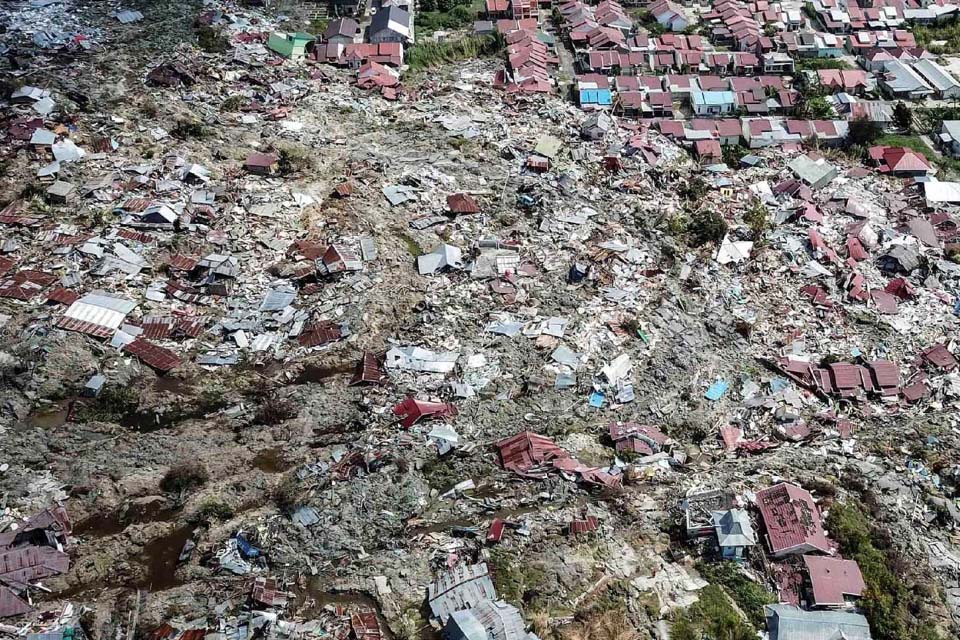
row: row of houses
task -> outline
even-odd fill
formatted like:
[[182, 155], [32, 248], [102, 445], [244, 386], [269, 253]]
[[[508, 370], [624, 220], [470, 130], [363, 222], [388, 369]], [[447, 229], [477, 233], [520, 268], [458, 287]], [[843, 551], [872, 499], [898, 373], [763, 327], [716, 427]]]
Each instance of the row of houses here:
[[[791, 112], [799, 99], [799, 93], [786, 85], [781, 76], [726, 77], [685, 74], [669, 74], [662, 76], [619, 75], [611, 77], [604, 73], [591, 73], [577, 76], [576, 96], [580, 106], [586, 110], [611, 106], [619, 114], [642, 117], [672, 117], [675, 104], [687, 105], [695, 116], [718, 117], [738, 113], [759, 115]], [[641, 102], [654, 106], [652, 111], [645, 108], [640, 111], [628, 107], [633, 104], [639, 108]]]
[[858, 0], [813, 0], [810, 4], [818, 22], [829, 32], [842, 34], [860, 30], [891, 29], [913, 24], [936, 24], [957, 18], [960, 6], [941, 0], [933, 2], [921, 2], [917, 0], [871, 0], [862, 2]]

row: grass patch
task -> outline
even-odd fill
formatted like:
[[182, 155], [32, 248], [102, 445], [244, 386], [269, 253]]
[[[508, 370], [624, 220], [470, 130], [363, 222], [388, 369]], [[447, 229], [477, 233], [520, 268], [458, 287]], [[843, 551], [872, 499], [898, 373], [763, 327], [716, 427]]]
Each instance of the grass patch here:
[[315, 165], [315, 160], [311, 149], [303, 145], [297, 143], [282, 141], [274, 145], [279, 155], [279, 169], [281, 174], [287, 175], [312, 169]]
[[776, 596], [762, 585], [751, 580], [742, 572], [734, 562], [725, 561], [717, 563], [699, 563], [696, 568], [703, 578], [714, 584], [721, 585], [729, 594], [754, 625], [762, 629], [765, 624], [764, 606], [777, 602]]
[[408, 252], [412, 257], [417, 258], [425, 253], [423, 249], [415, 239], [406, 233], [402, 233], [398, 236], [404, 243]]
[[534, 566], [530, 563], [498, 549], [491, 553], [489, 564], [498, 595], [504, 600], [519, 607], [530, 604], [536, 599], [540, 585], [544, 583], [545, 575], [543, 570]]
[[874, 640], [934, 640], [942, 638], [930, 618], [929, 603], [940, 598], [929, 584], [912, 580], [910, 565], [893, 547], [890, 535], [872, 525], [866, 513], [857, 505], [836, 503], [831, 507], [826, 524], [831, 535], [839, 544], [844, 557], [855, 560], [859, 565], [867, 588], [860, 605], [870, 624]]
[[412, 71], [421, 70], [459, 61], [476, 58], [494, 57], [502, 54], [505, 44], [500, 34], [483, 36], [470, 36], [455, 40], [439, 42], [419, 42], [409, 49], [406, 55], [406, 61]]
[[745, 622], [731, 605], [720, 585], [710, 585], [699, 591], [699, 601], [677, 614], [671, 626], [670, 640], [699, 640], [706, 638], [729, 640], [756, 640], [756, 631]]

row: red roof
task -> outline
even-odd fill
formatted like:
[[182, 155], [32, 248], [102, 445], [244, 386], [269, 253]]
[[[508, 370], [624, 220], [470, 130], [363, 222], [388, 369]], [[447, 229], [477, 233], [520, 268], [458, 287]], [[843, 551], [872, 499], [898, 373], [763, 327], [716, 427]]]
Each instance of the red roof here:
[[447, 196], [447, 205], [449, 210], [454, 213], [465, 214], [479, 213], [480, 209], [479, 205], [474, 198], [466, 194], [461, 193], [453, 194]]
[[558, 458], [569, 458], [569, 453], [557, 445], [550, 438], [527, 431], [525, 431], [496, 443], [500, 455], [501, 463], [505, 469], [511, 470], [523, 474], [539, 464]]
[[804, 555], [803, 559], [810, 579], [813, 605], [820, 606], [842, 605], [845, 601], [844, 596], [860, 597], [866, 587], [859, 566], [855, 561], [828, 557]]
[[153, 344], [146, 339], [138, 338], [123, 348], [124, 351], [135, 356], [148, 365], [159, 371], [164, 372], [174, 369], [182, 363], [177, 354], [170, 350]]
[[830, 543], [823, 532], [820, 512], [810, 493], [794, 485], [782, 483], [756, 493], [756, 501], [766, 528], [771, 551], [776, 555], [799, 551], [818, 550], [826, 553], [830, 551]]
[[449, 403], [422, 401], [409, 396], [400, 403], [396, 405], [393, 409], [394, 414], [402, 419], [400, 425], [406, 428], [410, 428], [414, 424], [424, 417], [434, 416], [439, 417], [452, 417], [457, 415], [458, 411], [455, 405]]

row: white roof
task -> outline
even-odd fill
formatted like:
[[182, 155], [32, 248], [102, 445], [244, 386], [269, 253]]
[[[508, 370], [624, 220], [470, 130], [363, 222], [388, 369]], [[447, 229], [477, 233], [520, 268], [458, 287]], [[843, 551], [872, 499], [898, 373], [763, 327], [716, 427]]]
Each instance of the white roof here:
[[126, 316], [136, 307], [136, 303], [130, 300], [114, 297], [102, 291], [94, 291], [75, 301], [65, 312], [65, 316], [72, 319], [112, 329], [119, 328]]

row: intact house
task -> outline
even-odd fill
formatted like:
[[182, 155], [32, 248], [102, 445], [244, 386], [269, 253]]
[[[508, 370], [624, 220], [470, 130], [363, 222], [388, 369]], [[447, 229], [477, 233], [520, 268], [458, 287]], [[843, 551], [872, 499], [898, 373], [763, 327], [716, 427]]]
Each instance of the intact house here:
[[391, 6], [375, 13], [368, 28], [368, 41], [376, 44], [390, 42], [397, 42], [409, 45], [414, 40], [412, 19], [409, 13], [395, 6]]
[[360, 27], [356, 20], [349, 18], [339, 18], [331, 21], [321, 36], [324, 43], [337, 44], [351, 44], [355, 42], [360, 31]]
[[934, 95], [937, 99], [946, 100], [960, 98], [960, 82], [948, 71], [935, 61], [930, 59], [923, 59], [915, 62], [912, 66], [914, 71], [918, 73], [928, 84], [933, 89]]
[[864, 579], [857, 563], [852, 560], [822, 556], [804, 555], [803, 560], [806, 571], [804, 589], [808, 608], [848, 609], [853, 607], [862, 596], [865, 589]]
[[937, 139], [944, 151], [953, 157], [960, 157], [960, 120], [946, 120], [942, 122]]
[[733, 113], [737, 107], [737, 101], [736, 94], [731, 91], [711, 91], [691, 90], [690, 95], [691, 104], [694, 114], [698, 116], [718, 116]]
[[879, 85], [892, 99], [920, 100], [933, 94], [933, 90], [921, 76], [910, 66], [899, 61], [892, 61], [886, 65], [884, 74], [880, 78]]
[[280, 55], [293, 60], [299, 60], [304, 58], [307, 54], [308, 45], [312, 44], [316, 39], [310, 34], [302, 32], [287, 33], [283, 32], [275, 32], [270, 35], [267, 43], [267, 47]]
[[874, 146], [869, 149], [870, 160], [878, 166], [880, 172], [899, 177], [919, 177], [933, 175], [936, 171], [922, 155], [912, 149], [904, 147]]
[[756, 544], [756, 536], [748, 513], [741, 509], [730, 509], [721, 511], [714, 511], [712, 515], [719, 548], [724, 559], [733, 560], [741, 560], [748, 549]]
[[756, 495], [756, 501], [766, 532], [766, 539], [772, 555], [777, 558], [816, 552], [827, 554], [831, 552], [831, 542], [827, 539], [823, 529], [820, 511], [809, 492], [792, 484], [781, 483], [760, 491]]

